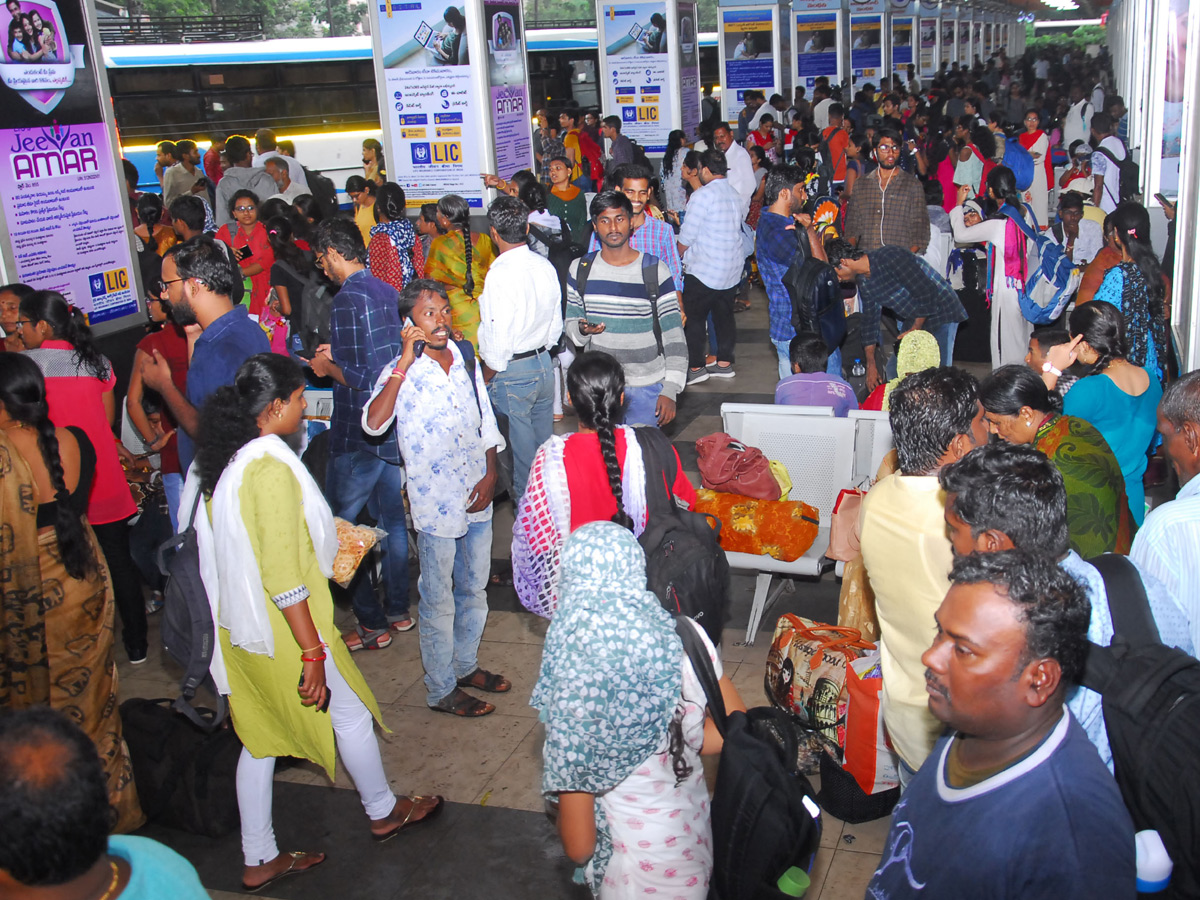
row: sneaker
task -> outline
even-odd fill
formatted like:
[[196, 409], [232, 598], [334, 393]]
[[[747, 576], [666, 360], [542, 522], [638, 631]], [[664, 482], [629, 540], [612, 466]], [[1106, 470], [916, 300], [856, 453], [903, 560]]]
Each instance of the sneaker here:
[[151, 615], [161, 610], [164, 604], [163, 595], [161, 591], [154, 591], [150, 598], [146, 599], [145, 604], [145, 611], [147, 615]]
[[130, 665], [137, 666], [146, 663], [147, 659], [147, 651], [141, 651], [140, 655], [136, 655], [130, 651], [129, 656]]
[[692, 385], [702, 383], [709, 379], [710, 374], [707, 368], [698, 368], [696, 369], [689, 369], [687, 376], [687, 385]]
[[732, 364], [721, 366], [720, 363], [706, 366], [707, 376], [721, 378], [731, 378], [735, 377], [735, 372]]

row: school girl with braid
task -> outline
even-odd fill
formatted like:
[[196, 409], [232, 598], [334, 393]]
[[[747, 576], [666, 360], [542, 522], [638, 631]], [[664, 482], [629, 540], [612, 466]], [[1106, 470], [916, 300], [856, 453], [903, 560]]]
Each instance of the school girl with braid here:
[[[623, 367], [611, 354], [591, 350], [578, 355], [567, 372], [567, 390], [578, 416], [579, 432], [565, 436], [554, 435], [539, 448], [514, 522], [512, 551], [514, 585], [525, 607], [550, 618], [556, 609], [561, 550], [569, 534], [591, 521], [613, 521], [640, 536], [645, 527], [647, 515], [645, 487], [647, 474], [640, 445], [632, 428], [621, 423], [625, 386]], [[673, 494], [690, 508], [695, 504], [696, 494], [672, 446], [677, 474], [670, 486]], [[647, 439], [667, 441], [657, 429], [646, 428]], [[666, 472], [654, 476], [665, 480]]]
[[[21, 502], [36, 502], [36, 550], [13, 531], [6, 540], [15, 552], [6, 561], [10, 582], [22, 581], [39, 586], [34, 596], [4, 597], [6, 605], [39, 602], [19, 637], [27, 652], [26, 663], [39, 668], [44, 654], [49, 705], [65, 712], [94, 741], [106, 774], [109, 801], [115, 812], [115, 831], [131, 832], [144, 822], [117, 708], [117, 677], [114, 656], [114, 596], [97, 540], [85, 516], [97, 466], [97, 452], [83, 427], [56, 427], [51, 419], [45, 380], [37, 364], [25, 353], [4, 353], [0, 355], [0, 427], [19, 461], [0, 454], [0, 469], [6, 479], [27, 471], [30, 484], [22, 486]], [[6, 530], [17, 524], [11, 515], [4, 520]]]
[[470, 227], [470, 211], [466, 200], [459, 195], [450, 194], [441, 198], [437, 205], [437, 223], [442, 232], [431, 241], [425, 265], [425, 277], [445, 284], [450, 299], [452, 315], [452, 328], [469, 340], [478, 352], [477, 334], [480, 321], [478, 298], [482, 292], [487, 272], [497, 254], [489, 234], [472, 234]]

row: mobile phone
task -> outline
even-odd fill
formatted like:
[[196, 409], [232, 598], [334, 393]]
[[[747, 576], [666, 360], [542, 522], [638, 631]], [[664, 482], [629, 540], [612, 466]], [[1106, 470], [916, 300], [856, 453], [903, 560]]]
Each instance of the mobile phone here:
[[244, 261], [252, 256], [252, 249], [247, 245], [234, 251], [239, 261]]
[[[423, 354], [427, 342], [423, 340], [418, 340], [414, 342], [413, 347], [414, 358], [420, 358]], [[415, 326], [410, 316], [404, 320], [408, 326]]]
[[[326, 684], [326, 696], [324, 702], [319, 708], [319, 712], [328, 712], [330, 702], [332, 693], [332, 689]], [[304, 682], [304, 675], [302, 670], [302, 672], [297, 686], [303, 686]]]
[[1161, 193], [1155, 193], [1154, 196], [1159, 203], [1161, 205], [1165, 207], [1169, 206], [1174, 208], [1175, 204], [1169, 200]]

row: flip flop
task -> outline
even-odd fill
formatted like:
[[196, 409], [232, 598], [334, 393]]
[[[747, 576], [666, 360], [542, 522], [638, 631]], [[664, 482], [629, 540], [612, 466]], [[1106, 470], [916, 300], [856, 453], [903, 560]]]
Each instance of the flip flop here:
[[[372, 839], [378, 843], [386, 842], [400, 833], [403, 829], [431, 821], [439, 815], [444, 808], [445, 801], [442, 796], [438, 795], [433, 797], [417, 796], [410, 797], [411, 805], [407, 814], [401, 822], [393, 829], [382, 834], [372, 833]], [[436, 800], [435, 806], [419, 819], [411, 820], [413, 813], [417, 810], [419, 802], [425, 800]]]
[[[242, 881], [242, 889], [248, 893], [257, 893], [272, 884], [289, 875], [301, 874], [319, 865], [325, 861], [326, 857], [324, 853], [313, 853], [301, 851], [288, 852], [291, 859], [289, 866], [281, 872], [258, 885], [250, 886]], [[300, 865], [310, 858], [321, 857], [314, 862]]]

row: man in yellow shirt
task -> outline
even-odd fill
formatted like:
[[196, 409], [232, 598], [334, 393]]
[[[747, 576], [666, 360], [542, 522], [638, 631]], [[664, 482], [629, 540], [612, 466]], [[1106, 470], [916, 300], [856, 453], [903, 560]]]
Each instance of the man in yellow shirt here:
[[944, 520], [944, 495], [937, 477], [940, 469], [987, 442], [988, 434], [975, 378], [960, 370], [945, 366], [909, 375], [893, 390], [890, 400], [890, 419], [900, 470], [878, 481], [863, 501], [861, 533], [862, 558], [875, 595], [879, 623], [882, 676], [882, 712], [892, 745], [900, 757], [901, 786], [905, 785], [927, 756], [944, 727], [929, 711], [922, 654], [931, 646], [936, 632], [934, 615], [949, 589], [953, 555]]

